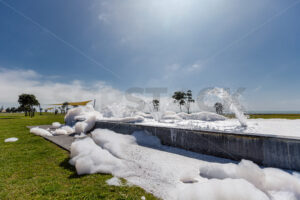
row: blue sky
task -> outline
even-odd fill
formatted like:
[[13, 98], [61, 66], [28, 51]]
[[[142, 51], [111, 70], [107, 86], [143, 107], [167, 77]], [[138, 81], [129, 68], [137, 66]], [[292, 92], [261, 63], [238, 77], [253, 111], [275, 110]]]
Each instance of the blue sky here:
[[[54, 0], [34, 1], [0, 0], [0, 67], [5, 71], [30, 71], [38, 75], [34, 77], [38, 84], [56, 83], [69, 84], [77, 80], [87, 87], [100, 81], [113, 88], [123, 91], [131, 87], [167, 87], [170, 94], [173, 90], [189, 88], [196, 92], [203, 88], [215, 86], [236, 89], [240, 87], [246, 88], [244, 95], [245, 105], [251, 110], [300, 110], [300, 94], [298, 90], [300, 83], [300, 55], [300, 1], [290, 0], [279, 1], [269, 0], [256, 0], [250, 1], [226, 0], [184, 0], [92, 0], [88, 1], [76, 0]], [[0, 103], [5, 104], [9, 103], [7, 99], [0, 99]]]

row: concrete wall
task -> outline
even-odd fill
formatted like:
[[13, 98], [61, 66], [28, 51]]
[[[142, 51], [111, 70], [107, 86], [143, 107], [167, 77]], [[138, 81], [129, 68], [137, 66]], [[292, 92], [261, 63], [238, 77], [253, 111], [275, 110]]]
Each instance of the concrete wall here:
[[127, 134], [131, 134], [135, 131], [140, 130], [148, 131], [152, 135], [156, 136], [161, 140], [163, 144], [188, 150], [195, 152], [236, 160], [246, 159], [251, 160], [258, 164], [269, 167], [276, 167], [300, 171], [300, 138], [280, 137], [276, 136], [228, 133], [205, 131], [181, 129], [177, 128], [160, 127], [112, 122], [103, 122], [101, 121], [96, 123], [96, 128], [103, 128], [112, 130], [119, 133]]

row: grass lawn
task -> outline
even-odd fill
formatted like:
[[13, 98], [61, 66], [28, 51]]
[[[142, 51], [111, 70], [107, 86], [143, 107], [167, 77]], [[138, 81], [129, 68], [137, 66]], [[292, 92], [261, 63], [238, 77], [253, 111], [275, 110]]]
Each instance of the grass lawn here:
[[[21, 114], [1, 114], [0, 115], [0, 199], [93, 199], [141, 199], [141, 196], [145, 196], [148, 199], [157, 199], [150, 194], [147, 194], [143, 189], [136, 187], [121, 187], [109, 186], [104, 182], [113, 176], [109, 175], [97, 174], [92, 175], [80, 176], [76, 174], [75, 168], [68, 164], [69, 157], [69, 153], [62, 149], [38, 136], [30, 134], [26, 126], [31, 125], [35, 125], [50, 124], [55, 121], [63, 122], [63, 115], [45, 114], [41, 116], [38, 114], [33, 118], [25, 117]], [[15, 137], [19, 138], [18, 142], [8, 143], [4, 143], [4, 138]]]
[[265, 119], [276, 119], [274, 118], [283, 119], [300, 119], [300, 114], [251, 114], [250, 117], [252, 119], [262, 118]]

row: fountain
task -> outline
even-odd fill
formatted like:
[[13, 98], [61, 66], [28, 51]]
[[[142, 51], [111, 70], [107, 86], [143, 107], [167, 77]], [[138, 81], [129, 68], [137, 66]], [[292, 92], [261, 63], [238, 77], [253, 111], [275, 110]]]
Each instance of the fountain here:
[[236, 117], [239, 121], [242, 127], [247, 127], [247, 119], [243, 112], [241, 108], [241, 106], [237, 99], [231, 95], [228, 91], [223, 88], [214, 88], [206, 91], [206, 95], [211, 96], [215, 96], [224, 101], [225, 107], [229, 108], [230, 111], [234, 113]]

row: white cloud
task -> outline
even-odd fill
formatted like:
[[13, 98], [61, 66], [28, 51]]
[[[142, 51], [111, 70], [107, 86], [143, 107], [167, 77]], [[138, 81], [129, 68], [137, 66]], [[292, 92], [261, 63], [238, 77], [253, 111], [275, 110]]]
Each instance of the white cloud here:
[[[93, 100], [96, 99], [96, 108], [99, 110], [102, 106], [109, 105], [124, 106], [129, 105], [137, 108], [142, 100], [151, 106], [152, 97], [151, 94], [143, 92], [131, 93], [129, 97], [123, 92], [108, 85], [102, 81], [98, 81], [88, 84], [82, 81], [76, 80], [66, 83], [58, 82], [54, 82], [51, 77], [42, 75], [32, 70], [14, 69], [10, 69], [0, 68], [0, 106], [18, 106], [18, 95], [25, 93], [34, 94], [41, 104], [43, 108], [50, 107], [50, 104], [77, 101]], [[170, 110], [177, 105], [169, 105], [170, 98], [166, 97], [161, 97], [161, 101], [163, 105], [168, 105]], [[145, 109], [150, 109], [146, 105]], [[136, 98], [132, 98], [133, 95]]]
[[205, 67], [204, 66], [197, 62], [189, 66], [187, 66], [187, 70], [190, 72], [192, 72], [197, 70], [201, 70]]
[[[104, 105], [116, 103], [120, 103], [124, 105], [127, 101], [123, 92], [108, 85], [102, 81], [98, 81], [88, 84], [82, 81], [76, 80], [64, 83], [62, 82], [55, 82], [51, 76], [44, 76], [32, 70], [12, 69], [0, 68], [0, 106], [18, 106], [18, 95], [25, 93], [30, 93], [35, 95], [44, 108], [47, 107], [47, 104], [60, 103], [67, 101], [80, 101], [96, 99], [98, 109], [99, 108]], [[275, 95], [268, 94], [263, 99], [261, 96], [259, 101], [257, 100], [257, 96], [253, 95], [253, 91], [246, 96], [250, 111], [251, 110], [297, 110], [299, 107], [299, 97], [295, 95], [292, 99], [283, 97], [282, 98], [277, 95], [276, 98], [272, 97]], [[162, 105], [167, 109], [173, 110], [177, 109], [176, 105], [173, 105], [168, 97], [161, 98]], [[148, 95], [146, 98], [144, 94], [138, 94], [139, 98], [143, 99], [147, 102], [150, 102], [152, 98]], [[169, 73], [170, 77], [165, 79], [173, 79], [177, 77], [172, 77], [177, 73]], [[182, 70], [185, 67], [179, 67], [178, 74], [183, 73]], [[261, 87], [257, 87], [255, 91], [259, 91]], [[172, 66], [176, 69], [177, 64]], [[149, 87], [154, 85], [155, 80]], [[199, 108], [194, 108], [195, 112]]]
[[38, 99], [42, 105], [54, 103], [59, 103], [67, 101], [75, 101], [90, 100], [97, 99], [97, 103], [98, 105], [107, 103], [122, 99], [123, 95], [121, 91], [115, 89], [105, 84], [104, 82], [98, 81], [88, 85], [81, 81], [75, 80], [71, 82], [67, 83], [63, 83], [55, 82], [51, 81], [51, 77], [44, 76], [32, 70], [10, 69], [0, 68], [0, 105], [10, 106], [13, 105], [18, 106], [17, 100], [19, 95], [23, 93], [30, 93], [35, 95]]

